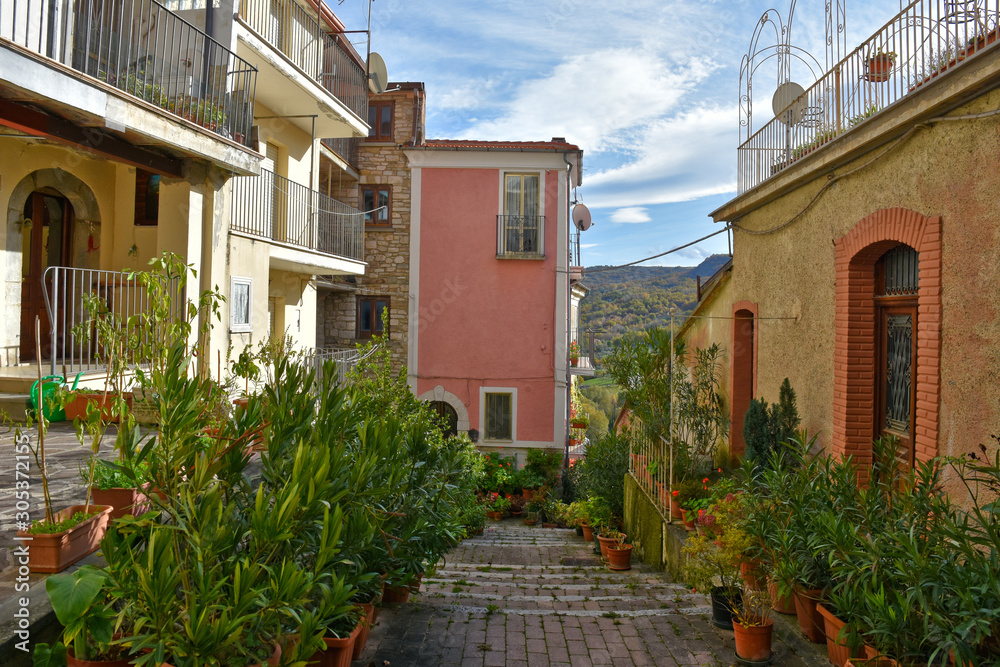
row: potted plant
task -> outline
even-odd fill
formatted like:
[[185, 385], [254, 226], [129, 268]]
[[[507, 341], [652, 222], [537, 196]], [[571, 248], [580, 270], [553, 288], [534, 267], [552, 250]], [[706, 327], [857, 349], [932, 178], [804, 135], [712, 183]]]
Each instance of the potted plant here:
[[739, 604], [734, 607], [733, 627], [737, 657], [742, 660], [752, 662], [769, 660], [771, 656], [773, 629], [773, 621], [770, 617], [771, 605], [768, 592], [742, 587]]
[[573, 367], [577, 366], [579, 359], [581, 355], [580, 344], [576, 341], [571, 341], [569, 348], [569, 352], [570, 362]]
[[585, 411], [580, 411], [573, 416], [571, 420], [571, 427], [575, 429], [581, 429], [585, 431], [590, 427], [590, 415]]
[[611, 524], [601, 525], [596, 534], [596, 538], [598, 541], [603, 559], [608, 560], [609, 547], [620, 544], [625, 537], [625, 534], [616, 529]]
[[[92, 479], [88, 478], [85, 470], [80, 471], [83, 480], [91, 484], [91, 495], [95, 504], [113, 507], [108, 519], [112, 521], [128, 515], [139, 516], [150, 508], [143, 487], [134, 487], [130, 485], [134, 479], [143, 479], [148, 467], [148, 461], [136, 462], [129, 458], [117, 464], [97, 458]], [[134, 467], [127, 472], [123, 472], [122, 467]]]
[[896, 52], [885, 52], [880, 46], [878, 50], [867, 59], [865, 77], [869, 82], [883, 82], [887, 81], [897, 58]]
[[498, 493], [491, 493], [486, 499], [485, 504], [487, 511], [487, 516], [491, 519], [497, 521], [502, 520], [504, 515], [511, 506], [511, 501], [504, 497]]
[[607, 555], [609, 568], [614, 571], [622, 571], [631, 569], [631, 558], [633, 545], [627, 543], [625, 533], [617, 533], [617, 541], [613, 543], [609, 543], [607, 547]]
[[105, 584], [108, 574], [91, 566], [84, 566], [71, 573], [57, 574], [48, 578], [45, 583], [46, 591], [56, 616], [63, 628], [60, 642], [51, 647], [43, 643], [36, 645], [34, 653], [35, 664], [58, 664], [64, 655], [68, 667], [102, 665], [109, 667], [127, 667], [130, 663], [126, 646], [114, 641], [114, 630], [118, 617]]
[[[706, 504], [695, 502], [708, 497], [708, 492], [704, 483], [693, 479], [681, 481], [672, 492], [672, 496], [674, 503], [678, 506], [678, 510], [684, 523], [686, 528], [693, 531], [694, 527], [693, 521], [697, 514], [697, 509], [703, 509], [708, 508]], [[685, 517], [689, 506], [693, 509], [693, 515], [690, 521]]]
[[740, 600], [740, 578], [739, 564], [750, 543], [750, 538], [741, 525], [741, 514], [740, 499], [734, 494], [730, 494], [716, 503], [699, 520], [704, 528], [696, 535], [689, 537], [681, 552], [687, 556], [682, 572], [685, 581], [697, 590], [710, 591], [713, 609], [713, 624], [724, 629], [732, 629], [733, 608]]
[[512, 517], [520, 517], [525, 507], [523, 496], [515, 495], [509, 500], [509, 511]]
[[538, 512], [534, 511], [526, 511], [524, 515], [524, 521], [525, 525], [532, 526], [536, 525], [538, 521], [539, 516]]

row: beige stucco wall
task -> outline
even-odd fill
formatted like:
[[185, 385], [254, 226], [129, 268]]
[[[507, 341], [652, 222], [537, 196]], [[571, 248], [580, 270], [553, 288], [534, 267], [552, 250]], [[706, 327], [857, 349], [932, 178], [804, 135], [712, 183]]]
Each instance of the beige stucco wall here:
[[[280, 115], [258, 102], [255, 106], [254, 114], [257, 119], [262, 153], [265, 153], [264, 142], [278, 147], [279, 159], [276, 171], [281, 175], [297, 183], [314, 188], [318, 186], [317, 168], [311, 173], [317, 182], [311, 185], [310, 178], [311, 174], [310, 169], [314, 155], [310, 133], [303, 131], [284, 118], [269, 118], [267, 117]], [[317, 137], [317, 143], [321, 137]]]
[[[718, 374], [720, 393], [728, 400], [730, 393], [732, 326], [732, 287], [730, 275], [727, 271], [721, 278], [718, 283], [693, 312], [692, 316], [676, 334], [677, 338], [684, 341], [692, 355], [695, 349], [703, 349], [717, 343], [723, 352], [718, 364]], [[688, 360], [689, 368], [693, 363], [693, 358]]]
[[[877, 210], [900, 207], [943, 219], [943, 308], [939, 453], [949, 455], [971, 451], [1000, 429], [1000, 304], [1000, 271], [996, 258], [1000, 249], [1000, 229], [998, 225], [1000, 176], [993, 167], [1000, 144], [1000, 118], [937, 123], [914, 134], [858, 172], [836, 182], [800, 217], [778, 233], [755, 237], [737, 230], [734, 240], [735, 258], [731, 301], [747, 300], [759, 303], [758, 394], [774, 402], [782, 379], [788, 376], [797, 394], [804, 425], [829, 446], [832, 426], [834, 358], [834, 240], [846, 234], [858, 221]], [[826, 174], [817, 174], [815, 180], [743, 216], [738, 226], [762, 231], [782, 224], [804, 209], [826, 180]], [[992, 92], [953, 112], [958, 115], [1000, 108], [1000, 92]], [[879, 149], [836, 171], [842, 173], [872, 159]], [[799, 319], [770, 321], [763, 318], [792, 316]]]

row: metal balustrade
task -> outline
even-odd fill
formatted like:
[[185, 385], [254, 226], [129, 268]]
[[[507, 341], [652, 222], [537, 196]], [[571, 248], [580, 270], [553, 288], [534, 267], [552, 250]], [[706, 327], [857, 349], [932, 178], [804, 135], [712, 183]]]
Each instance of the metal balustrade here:
[[338, 379], [337, 383], [341, 385], [346, 384], [348, 375], [358, 362], [372, 355], [380, 347], [376, 345], [364, 355], [356, 348], [313, 348], [302, 353], [302, 359], [304, 364], [315, 371], [316, 382], [321, 382], [327, 367], [327, 362], [333, 362]]
[[497, 215], [497, 257], [527, 257], [531, 258], [544, 256], [543, 236], [545, 216], [535, 215]]
[[633, 416], [628, 429], [627, 438], [630, 445], [629, 473], [665, 519], [669, 519], [672, 515], [676, 516], [680, 508], [675, 506], [672, 491], [673, 467], [673, 451], [665, 438], [652, 432], [647, 426]]
[[746, 192], [841, 135], [861, 125], [887, 107], [907, 97], [938, 77], [946, 75], [993, 46], [999, 35], [1000, 0], [915, 0], [818, 80], [772, 120], [751, 135], [738, 149], [738, 191]]
[[362, 213], [355, 208], [262, 168], [260, 177], [250, 176], [233, 178], [232, 230], [326, 254], [363, 261], [364, 249], [364, 222]]
[[335, 153], [351, 166], [356, 169], [358, 165], [360, 138], [336, 138], [334, 139], [322, 139], [322, 143], [328, 148]]
[[368, 80], [366, 70], [341, 45], [346, 37], [328, 33], [312, 14], [293, 0], [241, 0], [239, 17], [252, 29], [275, 49], [284, 55], [309, 78], [317, 82], [352, 111], [363, 121], [367, 122]]
[[243, 145], [248, 147], [253, 116], [257, 70], [196, 27], [152, 0], [0, 0], [0, 38], [65, 65]]
[[[154, 302], [147, 290], [132, 273], [57, 266], [50, 266], [43, 272], [42, 285], [49, 330], [47, 340], [43, 331], [42, 356], [50, 361], [51, 374], [107, 369], [109, 354], [125, 355], [125, 363], [137, 366], [149, 361], [138, 354], [152, 342], [141, 337], [153, 335], [144, 327], [133, 327], [132, 317], [148, 315], [163, 304]], [[114, 350], [107, 348], [95, 322], [102, 318], [115, 328], [132, 327], [135, 334], [125, 349]], [[176, 281], [166, 289], [171, 298], [168, 307], [172, 315], [178, 319], [184, 316], [185, 296]], [[85, 298], [88, 294], [99, 297], [97, 313], [88, 309]]]
[[572, 367], [580, 371], [593, 371], [596, 367], [596, 360], [594, 354], [594, 336], [596, 332], [589, 329], [581, 331], [577, 329], [571, 329], [570, 334], [570, 338], [571, 342], [576, 342], [579, 347], [580, 355], [576, 364]]

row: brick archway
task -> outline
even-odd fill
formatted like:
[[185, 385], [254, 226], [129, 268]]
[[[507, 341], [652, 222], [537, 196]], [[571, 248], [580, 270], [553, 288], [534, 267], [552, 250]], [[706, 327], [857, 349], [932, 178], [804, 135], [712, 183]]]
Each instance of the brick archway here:
[[940, 217], [928, 217], [902, 207], [877, 211], [859, 221], [849, 233], [834, 241], [836, 270], [833, 435], [833, 453], [853, 456], [860, 462], [870, 462], [872, 441], [875, 431], [875, 302], [875, 263], [891, 247], [903, 243], [919, 252], [919, 277], [917, 335], [917, 387], [914, 442], [916, 459], [925, 461], [938, 453], [942, 295], [941, 286], [941, 249], [942, 233]]

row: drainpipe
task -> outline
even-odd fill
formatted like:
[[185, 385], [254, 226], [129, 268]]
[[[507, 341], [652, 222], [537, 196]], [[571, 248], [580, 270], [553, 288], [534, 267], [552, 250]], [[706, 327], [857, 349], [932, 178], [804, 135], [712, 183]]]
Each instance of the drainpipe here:
[[572, 387], [570, 370], [569, 350], [571, 339], [571, 325], [570, 318], [572, 310], [571, 306], [572, 300], [572, 288], [570, 276], [570, 233], [569, 228], [571, 191], [573, 164], [568, 159], [568, 151], [563, 151], [563, 161], [567, 165], [566, 180], [567, 185], [566, 198], [567, 245], [565, 258], [567, 262], [566, 273], [567, 286], [566, 337], [565, 359], [566, 377], [566, 411], [564, 453], [563, 469], [568, 471], [569, 463], [569, 415], [571, 408], [571, 391]]

